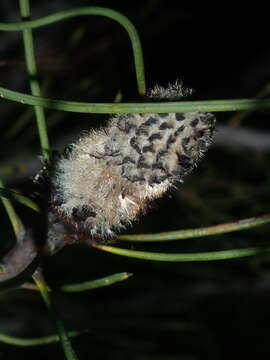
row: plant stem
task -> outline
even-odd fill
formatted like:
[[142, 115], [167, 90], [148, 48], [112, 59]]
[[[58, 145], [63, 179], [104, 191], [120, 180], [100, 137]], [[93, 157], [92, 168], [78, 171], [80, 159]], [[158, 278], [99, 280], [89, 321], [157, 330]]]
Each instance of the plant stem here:
[[253, 228], [259, 226], [270, 223], [270, 214], [266, 214], [261, 216], [244, 219], [234, 222], [230, 222], [213, 226], [205, 227], [175, 231], [164, 232], [152, 234], [143, 234], [121, 235], [117, 237], [117, 240], [129, 241], [138, 242], [145, 242], [166, 241], [183, 239], [203, 237], [206, 236], [219, 234]]
[[[23, 39], [25, 55], [26, 65], [29, 77], [30, 86], [32, 95], [37, 96], [41, 96], [41, 92], [38, 80], [37, 79], [37, 70], [34, 52], [33, 38], [31, 29], [22, 30], [23, 34]], [[42, 150], [43, 157], [47, 160], [49, 160], [49, 142], [46, 125], [45, 114], [43, 107], [35, 104], [34, 108], [36, 117], [37, 124]], [[30, 11], [29, 0], [19, 0], [20, 12], [21, 16], [24, 21], [29, 20], [30, 16]]]
[[37, 212], [41, 212], [41, 210], [39, 207], [33, 200], [18, 193], [17, 192], [2, 188], [0, 182], [0, 196], [4, 199], [8, 199], [16, 201], [28, 207]]
[[62, 347], [67, 360], [78, 360], [78, 358], [76, 354], [73, 349], [64, 326], [61, 321], [57, 316], [49, 293], [47, 285], [44, 279], [42, 273], [42, 272], [41, 268], [37, 269], [33, 276], [32, 276], [37, 286], [46, 305], [50, 314], [51, 314], [54, 319], [59, 336]]
[[[54, 343], [59, 341], [59, 335], [57, 334], [50, 335], [42, 337], [32, 338], [21, 338], [8, 335], [0, 333], [0, 342], [6, 343], [6, 344], [24, 347], [31, 346], [47, 345], [48, 344]], [[68, 332], [68, 337], [74, 337], [79, 335], [83, 332], [79, 331], [72, 331]]]
[[265, 248], [255, 247], [249, 248], [237, 249], [218, 251], [205, 252], [191, 253], [164, 253], [152, 252], [138, 251], [120, 248], [92, 243], [91, 245], [101, 250], [115, 254], [128, 257], [141, 259], [146, 260], [160, 261], [173, 262], [183, 262], [202, 261], [206, 261], [223, 260], [243, 257], [255, 255], [267, 252], [270, 252], [270, 248]]
[[135, 27], [129, 19], [125, 16], [117, 11], [108, 8], [98, 7], [83, 7], [79, 8], [57, 12], [53, 14], [34, 20], [25, 21], [11, 24], [0, 23], [0, 30], [9, 31], [15, 31], [36, 28], [42, 26], [51, 24], [66, 19], [73, 17], [86, 15], [90, 15], [103, 16], [112, 19], [120, 24], [127, 32], [130, 38], [133, 50], [137, 83], [139, 94], [144, 95], [146, 90], [145, 79], [144, 64], [142, 48], [141, 43], [139, 36]]
[[[7, 198], [1, 195], [1, 191], [0, 193], [0, 196], [4, 207], [7, 213], [14, 231], [15, 235], [17, 239], [21, 239], [24, 237], [22, 236], [25, 232], [25, 230], [23, 225], [20, 219], [16, 213], [14, 208], [10, 200]], [[0, 188], [4, 188], [4, 185], [0, 178]]]
[[79, 292], [87, 290], [90, 290], [110, 285], [115, 283], [121, 281], [128, 279], [132, 274], [126, 273], [128, 272], [122, 272], [124, 273], [119, 273], [115, 274], [99, 279], [82, 283], [76, 284], [68, 284], [61, 286], [60, 290], [67, 292]]
[[165, 102], [121, 103], [91, 103], [59, 100], [34, 96], [0, 87], [0, 97], [10, 100], [30, 105], [42, 106], [51, 109], [71, 112], [88, 113], [112, 114], [119, 113], [181, 113], [198, 111], [203, 112], [222, 112], [226, 111], [253, 110], [266, 108], [270, 108], [270, 98], [261, 99], [257, 98], [234, 99], [224, 100], [185, 101]]
[[[66, 292], [79, 292], [88, 290], [92, 290], [98, 288], [111, 285], [117, 282], [119, 282], [127, 279], [132, 276], [132, 273], [123, 272], [115, 274], [102, 278], [90, 281], [79, 283], [71, 284], [67, 284], [60, 287], [60, 290]], [[12, 289], [13, 290], [23, 289], [36, 291], [39, 290], [37, 286], [35, 284], [31, 283], [25, 283], [20, 286], [20, 287]], [[51, 290], [47, 285], [47, 291], [51, 292]]]

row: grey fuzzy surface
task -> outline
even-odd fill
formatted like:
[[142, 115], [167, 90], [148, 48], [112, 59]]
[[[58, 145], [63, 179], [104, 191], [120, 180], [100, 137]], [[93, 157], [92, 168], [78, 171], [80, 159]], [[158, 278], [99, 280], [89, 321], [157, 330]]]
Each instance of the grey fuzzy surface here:
[[58, 218], [71, 225], [78, 230], [93, 236], [110, 237], [146, 211], [149, 201], [163, 195], [167, 190], [178, 182], [182, 182], [183, 177], [191, 171], [211, 143], [215, 119], [212, 114], [195, 112], [183, 114], [124, 114], [112, 117], [107, 126], [100, 130], [86, 133], [75, 143], [70, 148], [57, 162], [52, 180], [52, 193], [51, 204], [53, 211], [57, 213]]

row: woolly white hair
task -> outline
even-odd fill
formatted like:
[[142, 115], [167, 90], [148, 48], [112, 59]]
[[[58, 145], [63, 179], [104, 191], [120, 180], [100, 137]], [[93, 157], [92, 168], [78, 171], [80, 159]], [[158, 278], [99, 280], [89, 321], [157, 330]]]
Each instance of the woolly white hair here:
[[[162, 195], [177, 182], [182, 182], [182, 178], [190, 172], [211, 143], [215, 119], [211, 113], [190, 112], [192, 113], [134, 114], [125, 114], [113, 116], [103, 129], [85, 134], [64, 153], [56, 163], [52, 180], [51, 207], [58, 221], [71, 225], [75, 230], [91, 236], [111, 237], [117, 231], [146, 211], [149, 201]], [[178, 87], [178, 95], [183, 93], [181, 82], [169, 87], [175, 93]], [[164, 91], [164, 87], [160, 90], [167, 100], [168, 92]], [[154, 92], [155, 97], [159, 91], [156, 87]]]
[[169, 83], [167, 87], [166, 88], [159, 85], [157, 85], [152, 89], [148, 91], [146, 96], [151, 99], [153, 100], [162, 101], [175, 101], [191, 95], [194, 93], [194, 89], [188, 88], [183, 87], [183, 81], [181, 80], [177, 80], [173, 83]]

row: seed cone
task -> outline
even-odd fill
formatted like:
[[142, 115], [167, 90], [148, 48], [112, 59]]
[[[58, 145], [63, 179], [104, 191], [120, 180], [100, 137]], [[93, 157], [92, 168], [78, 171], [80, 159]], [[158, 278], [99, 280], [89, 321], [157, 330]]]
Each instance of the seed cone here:
[[[194, 166], [211, 144], [215, 121], [215, 117], [209, 113], [191, 112], [193, 113], [133, 114], [125, 114], [112, 117], [107, 126], [98, 131], [93, 131], [83, 136], [64, 153], [56, 164], [52, 181], [51, 207], [57, 218], [75, 229], [89, 236], [111, 237], [117, 231], [138, 217], [139, 213], [144, 213], [150, 200], [159, 197], [177, 182], [182, 182], [183, 177], [192, 171]], [[155, 96], [158, 91], [156, 87]]]

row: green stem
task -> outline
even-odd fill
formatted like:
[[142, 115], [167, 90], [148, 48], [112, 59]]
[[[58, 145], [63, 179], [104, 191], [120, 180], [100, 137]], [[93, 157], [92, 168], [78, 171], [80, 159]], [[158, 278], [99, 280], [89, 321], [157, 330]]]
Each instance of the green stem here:
[[182, 262], [205, 261], [223, 260], [244, 257], [255, 255], [263, 253], [270, 251], [270, 248], [266, 248], [254, 247], [239, 249], [206, 252], [192, 253], [177, 253], [173, 254], [167, 253], [150, 252], [130, 250], [103, 245], [97, 244], [90, 244], [93, 246], [101, 250], [118, 255], [134, 258], [146, 260], [158, 261], [173, 262]]
[[[22, 239], [22, 234], [24, 234], [25, 230], [23, 225], [20, 219], [16, 213], [14, 208], [11, 202], [8, 198], [5, 197], [0, 193], [1, 200], [6, 211], [10, 220], [12, 226], [17, 239]], [[5, 187], [0, 178], [0, 187], [3, 188]]]
[[142, 234], [122, 235], [118, 236], [117, 240], [129, 241], [138, 242], [142, 241], [145, 242], [166, 241], [183, 239], [203, 237], [206, 236], [220, 234], [248, 229], [266, 224], [270, 222], [270, 214], [266, 214], [266, 215], [244, 219], [238, 221], [220, 224], [213, 226], [182, 230], [176, 231], [165, 232], [153, 234]]
[[[111, 285], [117, 282], [119, 282], [127, 279], [132, 276], [132, 273], [123, 272], [115, 274], [102, 278], [94, 280], [81, 283], [71, 284], [67, 284], [60, 287], [60, 290], [66, 292], [79, 292], [88, 290], [92, 290], [98, 288]], [[21, 287], [10, 289], [10, 291], [15, 290], [21, 289], [34, 290], [34, 291], [39, 290], [35, 284], [29, 283], [25, 283], [20, 286]], [[47, 285], [47, 291], [50, 292], [51, 290]]]
[[[234, 114], [229, 120], [229, 125], [233, 127], [235, 127], [239, 126], [241, 122], [249, 116], [252, 112], [252, 110], [247, 110]], [[256, 98], [262, 98], [268, 96], [270, 92], [270, 83], [268, 83], [256, 94]]]
[[[57, 342], [59, 342], [59, 335], [57, 334], [42, 337], [30, 338], [21, 338], [8, 335], [0, 333], [0, 342], [6, 343], [6, 344], [24, 347], [30, 346], [34, 346], [45, 345]], [[68, 332], [68, 337], [74, 337], [79, 335], [83, 332], [79, 331], [72, 331]]]
[[171, 113], [179, 113], [199, 111], [204, 112], [222, 112], [226, 111], [253, 110], [265, 108], [270, 108], [270, 98], [260, 99], [259, 98], [222, 100], [187, 101], [163, 102], [125, 103], [90, 103], [60, 100], [59, 100], [34, 96], [0, 87], [0, 97], [25, 104], [45, 107], [51, 109], [71, 112], [88, 113], [138, 113], [162, 113], [166, 112]]
[[34, 20], [32, 20], [10, 24], [0, 23], [0, 30], [9, 31], [15, 31], [36, 28], [42, 26], [47, 25], [66, 19], [77, 16], [90, 15], [103, 16], [112, 19], [120, 24], [127, 32], [130, 38], [133, 50], [136, 74], [137, 80], [138, 90], [141, 95], [145, 94], [146, 89], [145, 82], [144, 64], [142, 48], [139, 36], [135, 27], [126, 16], [114, 10], [106, 8], [98, 7], [82, 7], [80, 8], [72, 9], [59, 12]]
[[31, 199], [20, 194], [14, 191], [9, 190], [7, 189], [1, 188], [1, 183], [0, 185], [0, 196], [5, 199], [7, 199], [14, 200], [28, 207], [37, 212], [41, 212], [41, 210], [37, 204], [32, 200]]
[[[41, 92], [39, 84], [37, 80], [37, 70], [34, 52], [33, 37], [31, 28], [22, 30], [23, 34], [23, 39], [25, 55], [26, 65], [29, 77], [30, 86], [32, 95], [37, 96], [41, 96]], [[49, 141], [47, 133], [45, 115], [44, 109], [38, 105], [34, 106], [37, 124], [42, 150], [43, 157], [47, 160], [49, 159]], [[23, 20], [28, 20], [30, 17], [30, 11], [29, 0], [19, 0], [20, 9], [20, 13]]]
[[42, 274], [41, 269], [38, 269], [33, 276], [33, 278], [36, 284], [47, 307], [50, 314], [51, 314], [55, 321], [56, 327], [58, 331], [59, 336], [62, 347], [67, 360], [78, 360], [78, 358], [76, 354], [73, 349], [68, 337], [68, 335], [62, 323], [58, 318], [55, 313], [55, 311], [48, 289], [47, 285], [44, 279]]
[[122, 272], [124, 273], [119, 273], [99, 279], [82, 283], [76, 284], [68, 284], [61, 286], [60, 290], [67, 292], [82, 292], [80, 291], [90, 290], [106, 286], [128, 279], [132, 274], [126, 273], [128, 272]]

